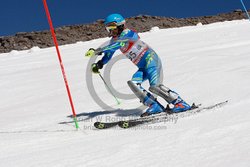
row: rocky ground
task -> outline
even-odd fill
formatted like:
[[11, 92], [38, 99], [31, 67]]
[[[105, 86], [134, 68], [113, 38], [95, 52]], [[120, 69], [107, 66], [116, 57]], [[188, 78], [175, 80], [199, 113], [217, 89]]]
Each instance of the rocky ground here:
[[[216, 22], [236, 20], [242, 19], [246, 19], [245, 13], [241, 10], [236, 10], [229, 13], [214, 15], [216, 16], [207, 16], [188, 18], [182, 18], [164, 17], [158, 16], [140, 15], [135, 17], [127, 18], [127, 26], [141, 32], [149, 31], [152, 27], [157, 26], [160, 28], [169, 28], [187, 26], [197, 25], [198, 23], [207, 24]], [[54, 46], [49, 29], [44, 31], [30, 32], [20, 32], [13, 36], [0, 37], [0, 53], [4, 53], [9, 52], [12, 50], [24, 50], [29, 49], [36, 46], [43, 48]], [[99, 38], [108, 36], [103, 24], [104, 20], [97, 20], [96, 22], [89, 24], [76, 25], [60, 27], [55, 29], [59, 45], [69, 44], [74, 43], [78, 41], [86, 41]]]

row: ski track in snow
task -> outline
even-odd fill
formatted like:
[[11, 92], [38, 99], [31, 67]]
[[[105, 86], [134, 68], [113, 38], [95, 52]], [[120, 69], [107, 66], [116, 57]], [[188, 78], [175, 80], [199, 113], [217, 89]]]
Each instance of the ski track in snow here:
[[[229, 99], [228, 105], [180, 119], [153, 124], [145, 125], [125, 130], [117, 128], [98, 130], [93, 127], [93, 123], [99, 119], [110, 121], [125, 118], [127, 113], [138, 115], [139, 100], [123, 100], [121, 105], [117, 106], [114, 99], [106, 90], [101, 79], [97, 76], [93, 76], [94, 83], [96, 90], [102, 99], [109, 105], [121, 110], [106, 112], [100, 112], [104, 110], [91, 98], [86, 85], [86, 72], [89, 59], [83, 56], [88, 48], [97, 47], [109, 39], [105, 38], [84, 42], [79, 42], [75, 44], [60, 46], [61, 53], [77, 114], [84, 121], [79, 121], [80, 130], [76, 131], [73, 123], [58, 124], [62, 122], [72, 121], [70, 107], [55, 49], [54, 47], [43, 49], [35, 48], [25, 51], [14, 51], [0, 55], [0, 151], [0, 166], [16, 167], [31, 166], [41, 167], [54, 166], [84, 166], [88, 167], [101, 166], [105, 167], [116, 166], [133, 166], [137, 167], [148, 166], [164, 166], [179, 167], [188, 166], [219, 167], [223, 166], [232, 167], [250, 167], [250, 159], [248, 153], [250, 149], [250, 114], [248, 110], [248, 104], [250, 104], [250, 24], [247, 19], [206, 25], [156, 30], [140, 34], [141, 38], [156, 50], [162, 60], [164, 71], [164, 84], [178, 92], [188, 103], [197, 102], [205, 106]], [[111, 71], [111, 80], [114, 87], [124, 93], [131, 93], [126, 83], [136, 70], [130, 61], [121, 60], [114, 65]]]

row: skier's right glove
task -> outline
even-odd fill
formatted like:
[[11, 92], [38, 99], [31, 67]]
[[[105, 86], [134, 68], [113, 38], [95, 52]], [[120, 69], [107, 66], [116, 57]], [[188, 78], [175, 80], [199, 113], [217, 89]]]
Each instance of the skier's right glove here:
[[101, 70], [103, 68], [103, 64], [101, 60], [100, 59], [97, 63], [93, 63], [91, 67], [92, 68], [92, 72], [97, 74], [101, 73], [99, 71], [100, 68]]

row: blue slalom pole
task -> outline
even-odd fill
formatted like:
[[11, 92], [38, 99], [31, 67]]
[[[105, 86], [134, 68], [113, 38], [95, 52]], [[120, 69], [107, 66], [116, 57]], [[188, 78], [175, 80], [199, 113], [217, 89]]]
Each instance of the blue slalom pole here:
[[248, 12], [243, 1], [244, 0], [241, 0], [242, 5], [246, 13], [249, 20], [250, 22], [250, 17]]

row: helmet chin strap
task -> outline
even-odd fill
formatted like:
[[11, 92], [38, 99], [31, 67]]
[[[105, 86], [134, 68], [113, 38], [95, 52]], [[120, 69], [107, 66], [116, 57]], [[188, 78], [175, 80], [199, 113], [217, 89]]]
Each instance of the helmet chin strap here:
[[114, 35], [110, 30], [109, 35], [109, 37], [118, 37], [118, 32], [117, 35]]
[[117, 37], [122, 33], [125, 28], [125, 26], [123, 25], [121, 25], [117, 27], [118, 29], [118, 30], [117, 34], [113, 34], [113, 33], [111, 30], [109, 33], [109, 37]]
[[123, 31], [125, 29], [125, 25], [123, 25], [125, 24], [121, 25], [117, 27], [118, 29], [118, 35], [120, 35]]

